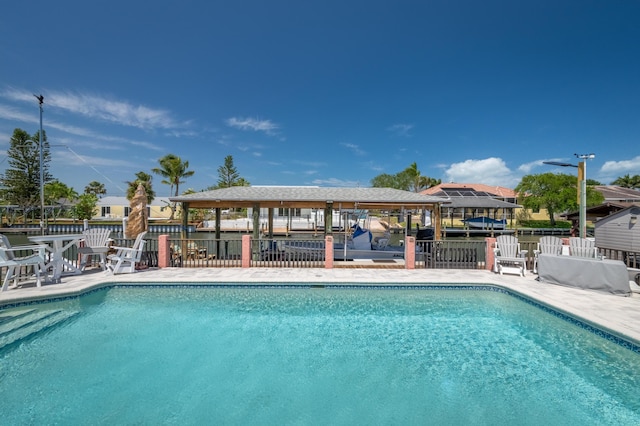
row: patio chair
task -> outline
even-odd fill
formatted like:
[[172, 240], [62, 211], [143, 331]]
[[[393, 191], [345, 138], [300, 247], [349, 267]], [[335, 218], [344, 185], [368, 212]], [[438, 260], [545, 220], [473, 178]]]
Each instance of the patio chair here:
[[203, 247], [199, 247], [193, 240], [187, 244], [187, 260], [205, 259], [207, 256], [207, 249]]
[[582, 257], [591, 258], [598, 258], [598, 250], [595, 246], [595, 241], [591, 239], [576, 237], [569, 237], [569, 252], [570, 256]]
[[[36, 279], [36, 286], [41, 288], [41, 275], [44, 274], [46, 280], [46, 271], [44, 262], [46, 245], [25, 245], [12, 247], [10, 243], [5, 235], [0, 234], [0, 267], [6, 267], [7, 269], [3, 285], [1, 291], [6, 291], [11, 280], [14, 280], [14, 285], [17, 286], [22, 275], [24, 266], [32, 266]], [[14, 251], [30, 251], [32, 254], [16, 257]], [[25, 273], [24, 277], [29, 276]]]
[[494, 271], [503, 275], [503, 272], [512, 273], [516, 273], [524, 277], [526, 272], [526, 255], [529, 250], [521, 250], [517, 237], [509, 235], [501, 235], [497, 237], [496, 247], [494, 249]]
[[134, 273], [136, 264], [140, 261], [146, 241], [143, 239], [147, 232], [139, 233], [132, 247], [111, 247], [116, 250], [116, 254], [108, 255], [107, 269], [113, 274], [128, 273]]
[[540, 238], [536, 251], [534, 249], [534, 263], [533, 272], [537, 274], [537, 268], [538, 258], [540, 254], [545, 253], [543, 254], [561, 255], [562, 253], [563, 242], [562, 239], [554, 236], [544, 236]]
[[81, 256], [80, 270], [84, 271], [85, 270], [88, 258], [97, 255], [100, 257], [100, 264], [102, 269], [106, 270], [106, 257], [109, 250], [110, 237], [111, 231], [107, 229], [92, 228], [83, 232], [82, 246], [78, 248], [78, 252]]

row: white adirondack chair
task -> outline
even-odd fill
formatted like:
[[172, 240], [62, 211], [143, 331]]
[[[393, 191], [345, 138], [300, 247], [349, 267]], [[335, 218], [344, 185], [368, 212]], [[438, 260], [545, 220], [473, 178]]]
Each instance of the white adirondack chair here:
[[496, 246], [494, 249], [494, 271], [500, 273], [501, 276], [504, 272], [518, 274], [524, 277], [526, 272], [526, 255], [529, 250], [521, 250], [517, 237], [509, 235], [502, 235], [497, 237]]
[[117, 253], [107, 256], [108, 261], [107, 268], [112, 274], [129, 273], [135, 272], [135, 264], [140, 261], [141, 257], [146, 241], [143, 239], [146, 234], [146, 230], [138, 235], [132, 247], [113, 247]]
[[81, 261], [80, 266], [82, 271], [85, 270], [88, 258], [97, 254], [100, 258], [101, 269], [106, 270], [106, 257], [110, 248], [109, 245], [111, 231], [107, 229], [91, 228], [83, 232], [82, 246], [78, 248], [78, 252], [81, 256]]
[[537, 250], [534, 250], [534, 265], [533, 272], [537, 274], [537, 268], [538, 258], [540, 254], [545, 253], [543, 254], [561, 255], [562, 253], [563, 242], [562, 239], [554, 236], [544, 236], [540, 238], [538, 243]]
[[[7, 291], [10, 280], [14, 280], [14, 285], [17, 286], [21, 277], [27, 277], [28, 275], [23, 276], [22, 272], [24, 266], [32, 266], [35, 274], [37, 287], [41, 287], [41, 275], [46, 273], [44, 262], [46, 245], [25, 245], [12, 247], [5, 235], [0, 234], [0, 267], [6, 267], [7, 269], [5, 277], [1, 291]], [[16, 257], [14, 251], [30, 251], [33, 253], [26, 256]]]
[[598, 258], [598, 250], [595, 246], [595, 241], [590, 239], [575, 237], [569, 237], [569, 252], [570, 256], [582, 257], [591, 258]]

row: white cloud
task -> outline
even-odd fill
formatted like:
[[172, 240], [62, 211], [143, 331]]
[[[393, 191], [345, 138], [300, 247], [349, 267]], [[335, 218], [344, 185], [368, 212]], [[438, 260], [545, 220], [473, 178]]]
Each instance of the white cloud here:
[[269, 120], [261, 120], [250, 118], [243, 118], [233, 117], [226, 120], [226, 124], [230, 127], [236, 128], [241, 130], [245, 130], [260, 131], [270, 135], [274, 134], [274, 131], [280, 127]]
[[519, 171], [525, 174], [529, 174], [533, 169], [539, 167], [543, 165], [543, 161], [551, 161], [549, 160], [537, 160], [527, 163], [523, 164], [518, 167], [518, 171]]
[[157, 151], [161, 152], [165, 152], [166, 150], [165, 148], [157, 145], [156, 144], [144, 141], [129, 141], [130, 144], [136, 146], [141, 147], [145, 149], [148, 149]]
[[358, 145], [349, 143], [341, 143], [341, 145], [345, 147], [354, 153], [355, 155], [362, 156], [366, 155], [366, 152], [361, 149]]
[[140, 105], [134, 105], [128, 102], [111, 100], [96, 96], [84, 94], [76, 94], [53, 92], [50, 96], [50, 103], [53, 107], [57, 107], [78, 114], [126, 126], [134, 127], [142, 129], [153, 129], [157, 128], [168, 129], [178, 127], [175, 121], [170, 116], [169, 112], [165, 110], [155, 109]]
[[[45, 92], [44, 107], [58, 108], [67, 112], [118, 124], [143, 129], [173, 129], [181, 127], [171, 116], [169, 112], [165, 110], [152, 108], [141, 105], [135, 105], [128, 102], [109, 99], [91, 94], [51, 91]], [[13, 100], [27, 102], [34, 102], [33, 95], [26, 91], [10, 88], [2, 92], [2, 96]]]
[[0, 119], [3, 119], [11, 121], [19, 121], [24, 123], [28, 123], [35, 124], [39, 123], [39, 116], [37, 112], [32, 114], [28, 114], [20, 111], [12, 107], [5, 105], [0, 104]]
[[410, 124], [395, 124], [387, 128], [388, 131], [392, 133], [396, 136], [403, 137], [411, 137], [410, 131], [414, 128], [414, 125]]
[[381, 165], [371, 161], [370, 161], [364, 165], [367, 167], [367, 168], [376, 172], [381, 172], [385, 170], [384, 166]]
[[316, 179], [311, 182], [312, 184], [321, 186], [342, 187], [358, 187], [362, 186], [360, 182], [356, 181], [352, 181], [339, 179], [335, 178], [330, 178], [328, 179]]
[[291, 163], [307, 167], [316, 168], [323, 168], [327, 166], [327, 163], [321, 162], [299, 161], [301, 160], [292, 160]]
[[516, 185], [519, 179], [514, 177], [512, 173], [503, 160], [499, 158], [492, 157], [487, 159], [477, 160], [467, 160], [463, 162], [451, 164], [445, 172], [446, 180], [444, 181], [462, 183], [479, 183], [509, 187]]
[[608, 161], [604, 163], [600, 170], [601, 173], [609, 175], [622, 174], [622, 175], [629, 174], [635, 175], [639, 173], [640, 169], [640, 156], [637, 156], [630, 160], [614, 161]]
[[61, 155], [55, 154], [51, 159], [57, 163], [74, 166], [79, 166], [78, 160], [80, 160], [82, 164], [89, 166], [116, 167], [127, 167], [134, 168], [139, 166], [139, 164], [125, 159], [115, 159], [102, 156], [90, 156], [65, 153], [67, 154]]
[[[635, 175], [640, 174], [640, 156], [637, 156], [629, 160], [615, 161], [606, 161], [596, 174], [598, 176], [593, 176], [595, 179], [605, 184], [609, 184], [618, 178], [628, 174], [632, 176]], [[588, 172], [588, 178], [592, 178], [592, 173]]]
[[[70, 125], [62, 124], [54, 120], [48, 119], [46, 121], [46, 128], [52, 128], [66, 133], [84, 137], [111, 141], [120, 140], [119, 138], [115, 138], [98, 135], [91, 131], [80, 127]], [[10, 121], [17, 121], [29, 124], [38, 124], [39, 122], [38, 113], [32, 114], [24, 113], [12, 107], [0, 104], [0, 119], [4, 119]]]

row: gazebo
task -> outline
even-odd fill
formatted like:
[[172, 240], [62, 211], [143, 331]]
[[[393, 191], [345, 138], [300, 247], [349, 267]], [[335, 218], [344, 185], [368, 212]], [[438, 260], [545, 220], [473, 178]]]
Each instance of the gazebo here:
[[189, 208], [215, 209], [216, 226], [215, 230], [216, 238], [220, 238], [220, 228], [221, 210], [228, 208], [253, 208], [253, 236], [258, 239], [259, 229], [259, 213], [261, 208], [268, 208], [268, 231], [271, 236], [273, 232], [273, 208], [306, 208], [325, 209], [325, 234], [332, 233], [332, 210], [337, 209], [345, 210], [356, 209], [372, 209], [391, 210], [395, 209], [416, 210], [428, 210], [433, 211], [436, 237], [440, 235], [440, 211], [439, 204], [449, 202], [444, 198], [389, 188], [337, 188], [302, 186], [238, 186], [189, 194], [170, 198], [170, 202], [178, 202], [182, 204], [183, 229], [187, 229]]

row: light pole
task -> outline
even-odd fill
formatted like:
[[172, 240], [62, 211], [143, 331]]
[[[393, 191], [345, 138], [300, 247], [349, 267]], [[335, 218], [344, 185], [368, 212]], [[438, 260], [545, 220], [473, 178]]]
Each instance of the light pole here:
[[40, 191], [40, 211], [41, 215], [40, 222], [41, 234], [44, 235], [45, 234], [44, 199], [44, 174], [43, 137], [43, 127], [42, 123], [43, 109], [43, 105], [44, 99], [43, 95], [33, 95], [38, 99], [39, 103], [40, 120], [39, 143], [39, 157]]
[[588, 154], [574, 154], [577, 158], [582, 160], [577, 165], [569, 163], [551, 161], [543, 162], [545, 164], [563, 167], [574, 167], [578, 168], [578, 187], [579, 191], [578, 195], [579, 211], [579, 235], [582, 239], [586, 237], [586, 160], [595, 158], [595, 154], [592, 153]]

